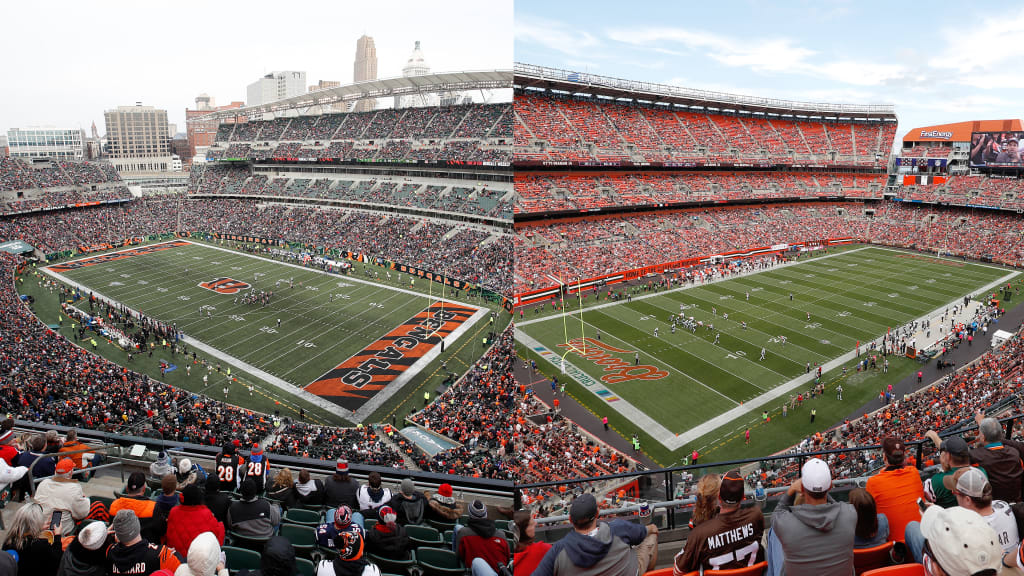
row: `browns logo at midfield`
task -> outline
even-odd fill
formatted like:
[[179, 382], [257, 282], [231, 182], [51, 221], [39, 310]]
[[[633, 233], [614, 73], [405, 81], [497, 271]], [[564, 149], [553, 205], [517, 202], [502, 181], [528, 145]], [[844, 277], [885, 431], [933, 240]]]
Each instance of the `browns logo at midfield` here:
[[222, 277], [210, 281], [198, 283], [199, 286], [215, 292], [228, 295], [237, 293], [243, 290], [249, 289], [251, 285], [243, 281], [235, 280], [231, 278]]

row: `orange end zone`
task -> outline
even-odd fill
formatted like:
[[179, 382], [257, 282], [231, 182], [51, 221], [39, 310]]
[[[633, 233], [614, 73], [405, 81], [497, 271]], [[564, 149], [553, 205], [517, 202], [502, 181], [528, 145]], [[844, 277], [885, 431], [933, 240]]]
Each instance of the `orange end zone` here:
[[350, 410], [357, 410], [407, 370], [417, 361], [477, 312], [477, 308], [449, 303], [436, 302], [328, 372], [304, 388], [308, 392], [324, 398]]
[[153, 253], [183, 246], [187, 246], [192, 243], [178, 240], [152, 245], [115, 252], [54, 265], [47, 267], [48, 270], [59, 273], [94, 265], [129, 258], [134, 256]]

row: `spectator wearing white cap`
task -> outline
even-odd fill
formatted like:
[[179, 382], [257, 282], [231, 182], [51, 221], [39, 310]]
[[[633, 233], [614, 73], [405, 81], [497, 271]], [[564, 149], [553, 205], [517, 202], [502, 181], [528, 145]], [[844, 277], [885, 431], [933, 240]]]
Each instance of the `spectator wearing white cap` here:
[[[853, 573], [854, 559], [853, 555], [857, 515], [855, 508], [847, 502], [837, 502], [828, 493], [832, 485], [832, 477], [828, 465], [817, 457], [807, 461], [802, 468], [801, 478], [794, 481], [778, 504], [772, 519], [772, 531], [781, 545], [782, 559], [776, 557], [777, 549], [770, 544], [768, 549], [769, 573], [778, 574], [778, 570], [784, 567], [785, 576], [848, 576]], [[802, 495], [803, 504], [794, 504], [797, 494]]]
[[57, 576], [104, 576], [106, 568], [106, 547], [114, 541], [104, 522], [94, 521], [85, 524], [80, 530], [77, 537], [71, 541], [65, 550], [60, 562], [57, 572]]
[[[958, 507], [973, 511], [983, 518], [996, 534], [998, 542], [1004, 553], [1012, 553], [1016, 551], [1020, 542], [1016, 521], [1012, 510], [1007, 502], [1000, 500], [993, 500], [991, 484], [986, 476], [980, 469], [972, 467], [958, 469], [954, 475], [948, 476], [944, 479], [945, 486], [957, 499]], [[925, 538], [923, 518], [921, 523], [912, 523], [907, 525], [906, 544], [916, 562], [923, 563], [924, 542]]]
[[947, 509], [930, 505], [921, 517], [921, 533], [924, 539], [922, 563], [928, 576], [995, 576], [999, 571], [1003, 554], [995, 532], [976, 512], [958, 506]]

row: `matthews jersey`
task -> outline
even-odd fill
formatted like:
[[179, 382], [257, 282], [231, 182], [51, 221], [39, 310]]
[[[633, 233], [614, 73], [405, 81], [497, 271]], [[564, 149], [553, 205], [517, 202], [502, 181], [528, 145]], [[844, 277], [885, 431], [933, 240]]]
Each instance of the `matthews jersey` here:
[[241, 483], [240, 475], [244, 474], [244, 467], [245, 459], [238, 455], [226, 455], [222, 452], [216, 456], [215, 463], [216, 473], [222, 485], [222, 489], [229, 491], [233, 491], [238, 489]]
[[684, 549], [675, 556], [673, 574], [677, 576], [697, 570], [702, 566], [707, 570], [737, 569], [754, 565], [764, 559], [764, 551], [760, 544], [764, 528], [764, 519], [760, 508], [754, 506], [719, 515], [696, 526], [690, 533]]

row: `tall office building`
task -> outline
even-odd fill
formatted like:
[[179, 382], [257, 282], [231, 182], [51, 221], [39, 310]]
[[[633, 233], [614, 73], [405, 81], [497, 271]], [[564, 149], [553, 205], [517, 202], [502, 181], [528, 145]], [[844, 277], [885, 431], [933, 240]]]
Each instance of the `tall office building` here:
[[[354, 72], [353, 79], [355, 83], [364, 81], [377, 79], [377, 59], [374, 41], [372, 37], [364, 35], [357, 40], [356, 55], [354, 65]], [[374, 111], [376, 102], [372, 99], [367, 99], [358, 101], [353, 109], [354, 112]]]
[[7, 135], [10, 156], [20, 158], [50, 158], [60, 160], [83, 160], [84, 152], [84, 132], [81, 128], [67, 129], [60, 129], [49, 127], [34, 128], [12, 128], [8, 130]]
[[213, 112], [244, 107], [244, 102], [235, 101], [223, 106], [216, 106], [214, 99], [206, 94], [201, 94], [195, 98], [196, 109], [186, 109], [186, 129], [188, 141], [188, 149], [187, 154], [179, 154], [185, 163], [190, 163], [192, 158], [198, 155], [205, 156], [205, 150], [214, 143], [220, 121], [208, 118]]
[[304, 94], [306, 90], [306, 73], [302, 71], [276, 71], [267, 74], [255, 82], [247, 86], [246, 106], [257, 106]]
[[167, 111], [138, 103], [134, 106], [120, 106], [115, 109], [105, 111], [106, 137], [110, 152], [110, 161], [120, 173], [144, 172], [165, 172], [171, 170], [170, 138], [168, 134]]

